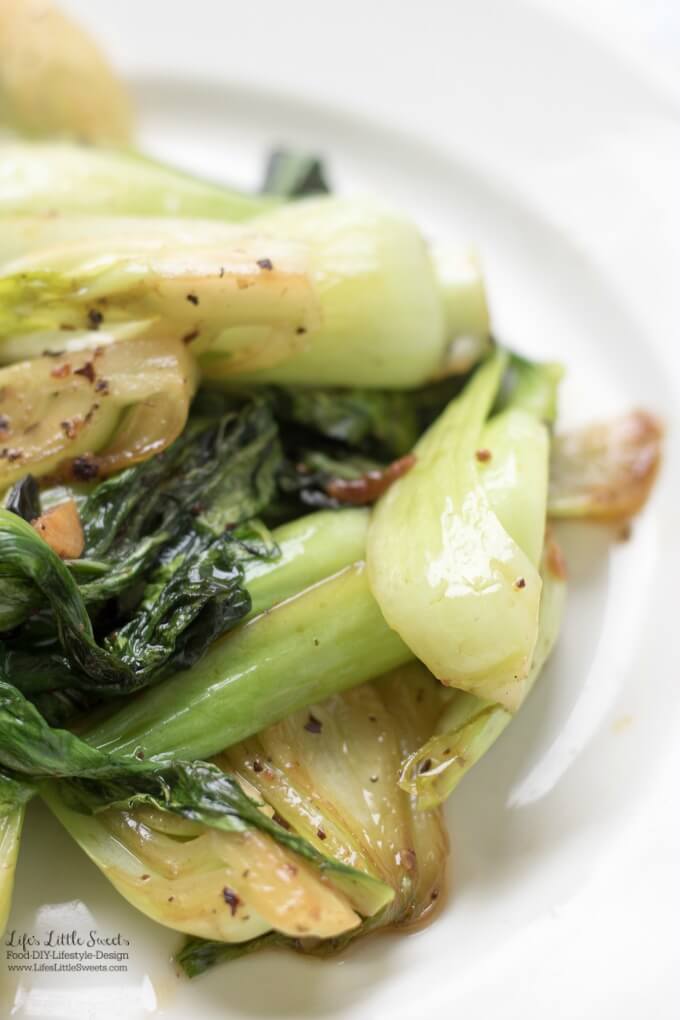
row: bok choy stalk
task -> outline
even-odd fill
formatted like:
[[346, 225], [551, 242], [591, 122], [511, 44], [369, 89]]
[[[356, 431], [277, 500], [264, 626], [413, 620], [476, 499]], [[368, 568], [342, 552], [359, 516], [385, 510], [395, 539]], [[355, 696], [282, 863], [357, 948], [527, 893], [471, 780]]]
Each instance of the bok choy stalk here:
[[[281, 846], [299, 860], [293, 875], [310, 865], [310, 883], [317, 873], [331, 881], [331, 888], [320, 887], [326, 893], [325, 902], [320, 902], [319, 883], [304, 915], [311, 927], [298, 927], [300, 919], [299, 903], [294, 931], [324, 936], [340, 934], [360, 924], [351, 903], [369, 912], [380, 909], [393, 898], [390, 890], [378, 881], [348, 865], [326, 857], [301, 838], [276, 823], [251, 800], [234, 779], [213, 765], [202, 762], [158, 761], [137, 756], [123, 757], [98, 751], [68, 731], [50, 728], [31, 704], [14, 688], [0, 679], [0, 723], [3, 735], [0, 765], [11, 783], [14, 776], [41, 785], [48, 801], [65, 805], [66, 810], [88, 816], [119, 805], [126, 811], [142, 806], [157, 812], [168, 812], [192, 823], [200, 823], [219, 832], [240, 834], [247, 850], [249, 839], [258, 847], [258, 833], [264, 834], [265, 852], [259, 866], [279, 868], [286, 865], [286, 855], [277, 859], [276, 846]], [[235, 914], [235, 905], [224, 883], [220, 892], [224, 910]], [[283, 931], [287, 915], [295, 912], [295, 902], [282, 904]]]
[[[370, 684], [300, 712], [220, 756], [216, 762], [262, 800], [278, 825], [274, 833], [227, 834], [176, 820], [155, 805], [114, 807], [90, 817], [72, 808], [61, 784], [48, 784], [43, 790], [49, 804], [80, 844], [126, 898], [149, 916], [175, 929], [253, 948], [252, 940], [272, 930], [287, 937], [296, 949], [336, 948], [338, 941], [318, 945], [317, 939], [360, 934], [377, 926], [414, 924], [433, 910], [443, 890], [447, 840], [439, 814], [420, 815], [396, 782], [403, 753], [416, 747], [433, 725], [440, 708], [442, 690], [422, 668], [415, 664]], [[328, 890], [298, 859], [271, 844], [277, 833], [290, 833], [290, 850], [300, 841], [348, 871], [326, 870], [326, 878], [365, 919], [360, 929], [355, 922], [333, 932], [326, 927]], [[187, 970], [197, 970], [188, 960], [188, 949], [182, 954]], [[318, 905], [307, 913], [310, 900]], [[231, 909], [222, 908], [225, 897]]]
[[189, 670], [149, 690], [94, 727], [86, 736], [95, 746], [118, 753], [134, 753], [140, 746], [146, 755], [169, 754], [188, 759], [208, 757], [314, 701], [359, 684], [411, 659], [412, 655], [401, 639], [386, 626], [369, 589], [364, 564], [358, 562], [252, 619], [213, 644], [201, 660]]
[[450, 371], [449, 358], [458, 327], [452, 324], [451, 295], [467, 307], [468, 298], [479, 306], [471, 324], [468, 311], [461, 311], [461, 329], [489, 336], [480, 274], [470, 270], [458, 281], [440, 279], [422, 238], [411, 222], [365, 204], [328, 197], [302, 201], [265, 214], [239, 226], [205, 220], [131, 219], [76, 217], [40, 221], [6, 217], [0, 242], [2, 314], [0, 318], [0, 355], [7, 361], [36, 354], [36, 333], [43, 349], [64, 349], [63, 323], [76, 328], [70, 343], [85, 344], [94, 313], [101, 336], [124, 328], [139, 335], [182, 338], [199, 360], [206, 380], [282, 381], [305, 384], [408, 388]]
[[82, 214], [109, 216], [160, 216], [205, 218], [238, 222], [263, 212], [276, 204], [276, 199], [263, 196], [251, 196], [198, 178], [135, 153], [90, 147], [67, 142], [12, 142], [0, 143], [0, 216], [55, 214], [65, 215]]
[[[307, 707], [217, 756], [216, 762], [252, 786], [282, 820], [321, 851], [377, 877], [396, 891], [394, 900], [380, 918], [380, 924], [405, 923], [419, 920], [424, 912], [430, 909], [442, 886], [442, 846], [446, 847], [446, 837], [439, 830], [437, 838], [420, 841], [419, 822], [432, 823], [436, 833], [442, 823], [437, 814], [422, 820], [414, 816], [410, 799], [394, 791], [405, 747], [412, 747], [436, 720], [442, 706], [442, 690], [420, 664], [412, 662], [376, 680]], [[418, 881], [425, 879], [426, 888], [417, 889]], [[437, 858], [434, 869], [429, 854]]]
[[128, 144], [131, 134], [132, 114], [128, 96], [97, 46], [88, 34], [50, 3], [43, 0], [3, 0], [0, 4], [0, 122], [26, 135], [65, 135], [93, 143]]
[[541, 582], [538, 565], [545, 526], [549, 446], [546, 428], [529, 413], [514, 408], [484, 424], [495, 399], [505, 365], [505, 356], [499, 352], [486, 362], [415, 447], [416, 466], [391, 486], [375, 507], [368, 537], [367, 558], [371, 587], [386, 620], [442, 682], [499, 703], [511, 712], [518, 708], [527, 690], [527, 677], [537, 637]]
[[183, 344], [174, 341], [148, 338], [131, 345], [115, 344], [77, 353], [22, 362], [0, 369], [0, 491], [30, 471], [35, 475], [45, 475], [67, 460], [73, 477], [85, 480], [112, 472], [162, 451], [184, 429], [195, 384], [195, 368]]
[[[420, 748], [405, 759], [400, 778], [400, 787], [415, 797], [419, 808], [425, 810], [438, 806], [452, 793], [462, 778], [490, 748], [512, 720], [512, 714], [495, 702], [478, 698], [468, 692], [456, 691], [438, 720], [433, 735]], [[541, 569], [543, 583], [540, 607], [538, 636], [528, 677], [528, 689], [533, 686], [550, 654], [559, 634], [566, 593], [565, 577], [561, 555], [553, 539], [549, 537], [544, 554]]]
[[[447, 251], [432, 256], [411, 224], [364, 202], [320, 196], [285, 205], [253, 220], [253, 225], [276, 238], [294, 238], [309, 245], [312, 270], [322, 307], [322, 322], [303, 350], [285, 362], [242, 373], [244, 382], [267, 383], [412, 388], [432, 378], [462, 370], [455, 343], [462, 337], [472, 337], [477, 346], [473, 362], [480, 359], [489, 342], [489, 320], [482, 278], [474, 258], [466, 253], [451, 257]], [[219, 374], [206, 367], [206, 377], [216, 379]]]
[[[24, 809], [23, 805], [19, 807], [14, 806], [9, 809], [7, 814], [0, 814], [0, 934], [4, 933], [6, 926], [11, 906], [14, 878], [20, 843], [24, 814]], [[27, 798], [31, 794], [27, 789]]]
[[247, 941], [241, 938], [237, 944], [191, 939], [178, 955], [178, 962], [191, 977], [204, 971], [208, 966], [274, 943], [304, 952], [327, 953], [343, 946], [350, 939], [382, 927], [407, 928], [426, 919], [443, 899], [448, 842], [439, 812], [419, 812], [394, 782], [402, 756], [418, 744], [439, 713], [443, 690], [418, 663], [393, 671], [377, 681], [333, 697], [291, 717], [219, 756], [216, 762], [234, 772], [260, 795], [280, 819], [321, 851], [382, 879], [395, 893], [389, 904], [343, 937], [322, 942], [285, 937], [275, 931]]
[[[0, 285], [1, 304], [0, 337], [21, 353], [20, 338], [40, 336], [46, 350], [63, 341], [64, 324], [78, 334], [74, 339], [80, 346], [90, 330], [89, 345], [95, 345], [101, 332], [134, 328], [138, 335], [180, 341], [196, 355], [211, 348], [217, 362], [227, 361], [229, 372], [274, 362], [302, 346], [308, 333], [317, 325], [321, 311], [309, 269], [308, 248], [292, 240], [277, 240], [248, 228], [204, 220], [107, 219], [102, 222], [81, 216], [51, 230], [45, 225], [43, 235], [68, 231], [68, 240], [56, 247], [30, 247], [30, 253], [4, 264]], [[24, 225], [9, 219], [5, 221], [7, 246], [26, 233]]]

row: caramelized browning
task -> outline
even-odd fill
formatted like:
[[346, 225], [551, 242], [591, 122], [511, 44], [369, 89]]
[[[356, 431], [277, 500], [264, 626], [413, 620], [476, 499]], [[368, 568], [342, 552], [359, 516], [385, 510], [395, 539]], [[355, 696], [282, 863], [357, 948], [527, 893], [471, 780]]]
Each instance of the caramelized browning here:
[[392, 463], [382, 470], [369, 471], [364, 475], [355, 480], [334, 479], [326, 485], [326, 493], [339, 502], [359, 506], [373, 503], [386, 491], [393, 482], [407, 473], [415, 463], [416, 457], [412, 454], [408, 454]]
[[610, 422], [598, 423], [555, 438], [552, 452], [549, 503], [549, 514], [554, 517], [578, 517], [609, 521], [625, 521], [639, 512], [649, 496], [660, 465], [663, 435], [663, 428], [659, 420], [644, 410], [635, 410]]

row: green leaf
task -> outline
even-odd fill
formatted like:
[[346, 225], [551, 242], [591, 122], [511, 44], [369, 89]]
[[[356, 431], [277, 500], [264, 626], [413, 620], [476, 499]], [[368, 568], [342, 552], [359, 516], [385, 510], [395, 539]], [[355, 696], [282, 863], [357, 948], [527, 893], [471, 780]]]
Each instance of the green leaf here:
[[326, 172], [321, 159], [308, 153], [279, 149], [271, 153], [267, 164], [264, 182], [261, 190], [263, 194], [277, 196], [290, 199], [321, 194], [328, 194], [331, 190], [326, 179]]
[[264, 948], [271, 948], [279, 946], [291, 947], [296, 941], [275, 931], [271, 931], [245, 942], [230, 943], [191, 937], [187, 939], [184, 945], [174, 958], [188, 978], [196, 978], [218, 964], [230, 962]]

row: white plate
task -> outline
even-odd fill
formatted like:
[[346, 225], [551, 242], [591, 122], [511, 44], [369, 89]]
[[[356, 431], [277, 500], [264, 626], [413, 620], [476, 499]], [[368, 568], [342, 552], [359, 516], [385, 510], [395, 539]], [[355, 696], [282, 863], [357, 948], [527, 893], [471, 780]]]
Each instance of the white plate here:
[[672, 432], [661, 485], [629, 543], [609, 545], [596, 529], [570, 528], [567, 537], [572, 579], [568, 617], [557, 653], [534, 696], [503, 739], [466, 780], [450, 804], [452, 894], [440, 921], [415, 937], [375, 937], [330, 964], [270, 953], [244, 960], [190, 984], [177, 976], [169, 958], [179, 939], [129, 908], [39, 806], [33, 804], [24, 837], [11, 928], [120, 934], [130, 940], [128, 970], [94, 976], [0, 973], [2, 1016], [80, 1020], [286, 1017], [367, 1020], [465, 1016], [466, 1020], [625, 1020], [678, 1018], [676, 972], [680, 957], [677, 778], [680, 759], [676, 604], [680, 561], [676, 522], [680, 472], [674, 422], [680, 400], [679, 312], [680, 229], [678, 104], [668, 91], [574, 28], [533, 6], [502, 0], [421, 1], [411, 4], [346, 0], [339, 6], [304, 0], [245, 4], [73, 0], [66, 5], [96, 30], [134, 82], [146, 146], [193, 168], [250, 186], [258, 182], [263, 155], [273, 142], [306, 145], [327, 155], [334, 183], [344, 190], [375, 193], [416, 215], [430, 234], [474, 239], [486, 265], [497, 332], [518, 348], [566, 362], [565, 417], [589, 418], [641, 403], [665, 415]]

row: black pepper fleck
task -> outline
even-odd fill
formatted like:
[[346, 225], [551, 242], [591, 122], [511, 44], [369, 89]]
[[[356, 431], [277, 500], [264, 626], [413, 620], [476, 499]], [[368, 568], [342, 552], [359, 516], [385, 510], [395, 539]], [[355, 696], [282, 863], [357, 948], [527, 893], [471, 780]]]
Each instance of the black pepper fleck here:
[[310, 713], [307, 721], [304, 725], [304, 729], [309, 732], [315, 734], [320, 734], [322, 730], [322, 722], [312, 714]]
[[103, 320], [103, 314], [97, 309], [91, 308], [88, 312], [88, 325], [94, 330], [98, 330]]
[[263, 270], [270, 271], [274, 269], [272, 261], [268, 258], [257, 259], [257, 265]]
[[195, 306], [199, 306], [199, 299], [197, 295], [192, 293], [186, 294], [186, 300]]
[[83, 376], [85, 378], [91, 383], [95, 382], [96, 375], [93, 362], [88, 360], [81, 368], [75, 370], [74, 374]]
[[72, 471], [75, 478], [81, 481], [89, 481], [99, 476], [99, 464], [90, 456], [84, 455], [74, 459], [72, 465]]

